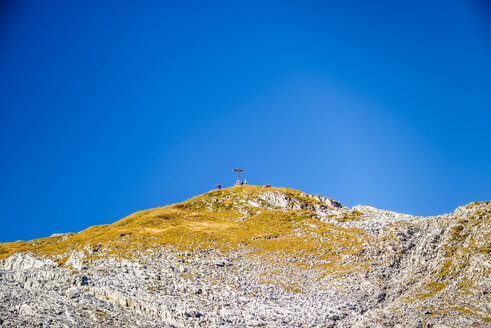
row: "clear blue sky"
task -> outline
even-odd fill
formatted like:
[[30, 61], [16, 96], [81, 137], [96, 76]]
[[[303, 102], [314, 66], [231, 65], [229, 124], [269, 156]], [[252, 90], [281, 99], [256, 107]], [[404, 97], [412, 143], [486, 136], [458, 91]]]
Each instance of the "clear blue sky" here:
[[491, 14], [485, 1], [372, 1], [3, 1], [0, 10], [0, 208], [1, 218], [0, 241], [24, 240], [69, 231], [77, 232], [91, 225], [111, 223], [135, 211], [178, 202], [214, 188], [218, 181], [225, 187], [235, 182], [234, 167], [243, 166], [248, 183], [288, 187], [333, 198], [348, 206], [363, 204], [416, 215], [434, 215], [448, 212], [474, 200], [491, 200]]

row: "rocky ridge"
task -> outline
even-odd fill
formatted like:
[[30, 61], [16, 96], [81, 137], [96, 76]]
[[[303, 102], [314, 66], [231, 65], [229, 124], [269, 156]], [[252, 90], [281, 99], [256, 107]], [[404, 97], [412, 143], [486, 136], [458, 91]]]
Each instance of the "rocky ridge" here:
[[5, 327], [73, 327], [143, 326], [148, 327], [306, 327], [490, 327], [490, 281], [491, 255], [490, 230], [491, 202], [477, 202], [457, 208], [454, 213], [431, 217], [418, 217], [362, 206], [348, 208], [333, 200], [289, 189], [242, 186], [207, 193], [182, 203], [136, 213], [111, 225], [92, 227], [77, 234], [60, 234], [32, 241], [0, 244], [0, 326]]

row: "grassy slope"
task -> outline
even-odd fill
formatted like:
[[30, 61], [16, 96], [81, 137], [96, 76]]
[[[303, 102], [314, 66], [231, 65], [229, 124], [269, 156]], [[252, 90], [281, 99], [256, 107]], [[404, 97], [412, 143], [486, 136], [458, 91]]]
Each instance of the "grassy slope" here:
[[[267, 190], [263, 187], [247, 185], [211, 191], [181, 203], [137, 212], [110, 225], [94, 226], [75, 234], [37, 239], [26, 242], [24, 241], [0, 244], [0, 258], [5, 258], [18, 251], [29, 251], [37, 255], [55, 258], [62, 264], [72, 250], [83, 250], [88, 258], [118, 254], [124, 257], [131, 257], [132, 251], [150, 248], [171, 246], [178, 250], [215, 249], [225, 252], [233, 248], [247, 250], [253, 255], [264, 256], [269, 259], [272, 253], [278, 258], [296, 256], [298, 265], [302, 266], [310, 259], [315, 259], [318, 267], [329, 273], [365, 270], [367, 266], [360, 255], [369, 245], [383, 250], [386, 242], [382, 240], [374, 240], [357, 228], [344, 228], [330, 224], [323, 223], [311, 217], [312, 213], [303, 209], [287, 211], [271, 208], [266, 210], [251, 206], [247, 202], [251, 200], [262, 203], [258, 195]], [[491, 203], [485, 209], [473, 216], [460, 222], [450, 231], [446, 243], [448, 259], [443, 267], [436, 270], [442, 277], [436, 281], [430, 281], [424, 290], [435, 292], [442, 288], [444, 280], [461, 272], [468, 265], [468, 255], [478, 251], [489, 255], [489, 214], [491, 210]], [[285, 188], [272, 188], [267, 191], [283, 193], [305, 206], [319, 201], [296, 190]], [[362, 214], [352, 211], [343, 213], [338, 221], [359, 220]], [[481, 238], [487, 239], [487, 245], [474, 240], [476, 230], [487, 231]], [[342, 260], [348, 256], [355, 259], [348, 266]], [[94, 249], [104, 249], [106, 252], [93, 252]]]
[[[395, 231], [375, 240], [356, 228], [345, 228], [323, 223], [311, 217], [312, 213], [304, 209], [285, 211], [273, 208], [263, 209], [249, 205], [248, 201], [263, 202], [257, 196], [267, 190], [257, 186], [241, 186], [212, 191], [178, 204], [137, 212], [110, 225], [94, 226], [75, 234], [65, 235], [18, 242], [0, 244], [0, 258], [5, 258], [18, 251], [32, 252], [36, 255], [55, 258], [62, 266], [73, 250], [82, 251], [87, 260], [115, 254], [125, 258], [131, 258], [134, 251], [162, 247], [172, 247], [178, 250], [214, 249], [226, 252], [232, 249], [239, 249], [268, 262], [298, 268], [315, 268], [326, 274], [341, 275], [350, 272], [362, 273], [369, 269], [370, 261], [362, 255], [365, 250], [375, 248], [387, 255], [392, 251], [397, 253], [396, 232], [400, 227], [395, 227]], [[476, 292], [475, 282], [489, 275], [489, 268], [471, 269], [470, 258], [490, 258], [490, 230], [491, 202], [469, 203], [468, 208], [475, 206], [481, 208], [468, 218], [454, 218], [441, 237], [442, 241], [438, 256], [443, 260], [420, 281], [405, 281], [409, 285], [415, 284], [415, 289], [406, 296], [407, 303], [423, 299], [434, 300], [438, 307], [427, 306], [433, 314], [452, 312], [462, 315], [472, 314], [489, 323], [490, 318], [477, 310], [454, 302], [448, 291], [454, 290], [457, 283], [460, 294], [472, 294]], [[270, 192], [281, 192], [305, 206], [319, 201], [298, 191], [285, 188], [270, 188]], [[339, 217], [337, 221], [360, 220], [363, 213], [348, 210]]]
[[[319, 262], [319, 266], [331, 272], [357, 270], [356, 266], [344, 267], [340, 264], [342, 255], [354, 255], [360, 252], [369, 237], [356, 228], [348, 229], [322, 223], [312, 217], [308, 210], [294, 210], [286, 212], [277, 209], [263, 210], [246, 205], [248, 200], [258, 200], [257, 194], [266, 191], [262, 186], [240, 186], [209, 192], [178, 204], [137, 212], [110, 225], [94, 226], [68, 237], [51, 237], [38, 239], [27, 242], [17, 242], [0, 244], [0, 258], [5, 258], [18, 251], [28, 251], [38, 255], [61, 258], [72, 250], [108, 249], [110, 253], [119, 253], [126, 258], [133, 250], [151, 247], [170, 246], [182, 250], [189, 250], [213, 248], [224, 251], [234, 248], [248, 249], [252, 254], [261, 256], [273, 253], [280, 257], [294, 255], [299, 259], [315, 257]], [[303, 204], [319, 202], [298, 191], [285, 188], [272, 188], [266, 190], [281, 192]], [[238, 204], [247, 214], [240, 213], [237, 209]], [[91, 257], [96, 256], [89, 251]]]

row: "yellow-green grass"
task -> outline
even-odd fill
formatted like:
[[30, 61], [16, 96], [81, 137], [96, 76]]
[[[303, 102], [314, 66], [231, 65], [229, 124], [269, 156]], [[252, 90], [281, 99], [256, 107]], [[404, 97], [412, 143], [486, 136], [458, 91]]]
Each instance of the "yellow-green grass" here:
[[362, 216], [362, 214], [360, 211], [356, 210], [350, 210], [352, 211], [345, 212], [339, 217], [336, 218], [336, 220], [340, 222], [353, 221], [361, 220]]
[[[20, 251], [33, 253], [38, 256], [47, 256], [55, 259], [62, 266], [72, 251], [82, 251], [87, 259], [102, 257], [118, 254], [120, 257], [131, 258], [135, 252], [162, 247], [172, 247], [180, 251], [212, 249], [225, 252], [234, 249], [239, 249], [253, 256], [258, 256], [267, 261], [274, 259], [293, 261], [296, 267], [309, 267], [313, 262], [315, 267], [327, 273], [336, 273], [341, 274], [353, 271], [363, 271], [368, 269], [368, 263], [358, 256], [367, 247], [374, 247], [384, 251], [385, 245], [395, 240], [395, 236], [390, 235], [374, 240], [358, 228], [346, 228], [320, 222], [307, 210], [265, 209], [248, 205], [249, 200], [264, 205], [259, 197], [264, 192], [282, 193], [298, 203], [311, 204], [319, 203], [316, 199], [296, 190], [285, 188], [267, 188], [247, 185], [218, 190], [214, 190], [181, 203], [137, 212], [110, 225], [98, 225], [68, 236], [56, 236], [32, 240], [0, 244], [0, 258], [4, 258]], [[452, 275], [465, 269], [465, 253], [476, 251], [482, 254], [489, 254], [489, 242], [484, 245], [473, 240], [464, 249], [460, 250], [468, 233], [469, 229], [486, 228], [485, 238], [489, 241], [489, 220], [481, 220], [482, 216], [489, 217], [488, 207], [466, 220], [457, 223], [454, 229], [449, 230], [450, 241], [447, 245], [449, 260], [434, 274], [440, 283], [446, 283], [439, 277]], [[356, 211], [349, 211], [341, 220], [359, 220], [363, 214]], [[430, 293], [440, 288], [428, 288]]]
[[[303, 266], [309, 258], [315, 257], [318, 267], [331, 271], [347, 271], [365, 268], [364, 264], [345, 266], [340, 264], [343, 255], [356, 255], [369, 239], [361, 230], [354, 228], [347, 229], [319, 222], [306, 210], [264, 210], [247, 206], [247, 201], [253, 199], [257, 202], [259, 193], [267, 191], [284, 193], [289, 197], [305, 201], [309, 199], [314, 203], [315, 199], [295, 190], [286, 188], [265, 188], [257, 186], [241, 186], [219, 190], [215, 190], [178, 204], [137, 212], [112, 224], [94, 226], [68, 237], [49, 237], [26, 242], [17, 242], [0, 244], [0, 258], [5, 258], [18, 251], [32, 252], [37, 255], [56, 258], [61, 265], [65, 262], [71, 250], [84, 250], [88, 259], [118, 253], [125, 257], [131, 256], [132, 251], [171, 246], [179, 250], [214, 249], [221, 251], [227, 251], [233, 248], [245, 249], [252, 255], [262, 256], [266, 259], [274, 257], [297, 257], [298, 266]], [[237, 210], [238, 203], [251, 214], [246, 217]]]

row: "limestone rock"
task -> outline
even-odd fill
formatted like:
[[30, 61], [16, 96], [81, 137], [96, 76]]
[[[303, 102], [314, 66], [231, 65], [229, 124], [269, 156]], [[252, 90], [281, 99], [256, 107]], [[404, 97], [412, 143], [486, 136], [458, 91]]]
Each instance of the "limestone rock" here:
[[[256, 235], [233, 247], [219, 248], [211, 243], [204, 247], [182, 249], [175, 245], [144, 244], [137, 250], [115, 253], [110, 245], [88, 245], [81, 248], [68, 248], [64, 254], [55, 254], [51, 258], [30, 252], [18, 252], [0, 261], [0, 323], [2, 327], [39, 326], [68, 327], [244, 327], [258, 326], [279, 327], [489, 327], [491, 296], [490, 220], [491, 206], [490, 202], [478, 202], [460, 207], [453, 213], [430, 217], [419, 217], [382, 210], [367, 206], [344, 207], [329, 198], [269, 188], [256, 193], [241, 194], [235, 198], [206, 197], [189, 202], [181, 207], [197, 217], [203, 211], [224, 212], [234, 210], [242, 217], [230, 221], [230, 227], [239, 227], [254, 215], [262, 215], [271, 221], [281, 212], [289, 230]], [[121, 232], [119, 243], [123, 245], [131, 240], [132, 236]], [[73, 234], [53, 236], [67, 242]], [[292, 243], [297, 238], [303, 237], [304, 244]], [[284, 252], [273, 249], [279, 245], [286, 248]], [[195, 232], [204, 227], [190, 225]], [[328, 240], [330, 247], [321, 247]], [[169, 220], [158, 216], [156, 220]]]

